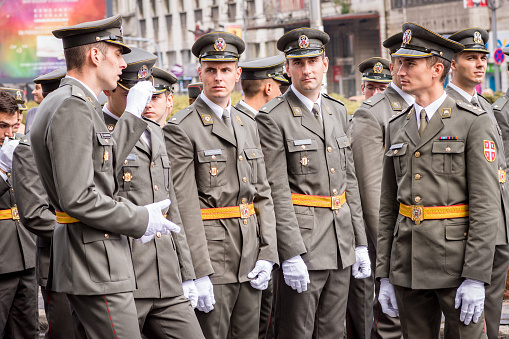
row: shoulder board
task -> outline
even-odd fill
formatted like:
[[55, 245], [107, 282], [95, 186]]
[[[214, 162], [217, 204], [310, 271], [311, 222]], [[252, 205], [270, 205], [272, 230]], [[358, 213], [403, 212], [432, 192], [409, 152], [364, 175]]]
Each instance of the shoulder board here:
[[508, 97], [505, 93], [504, 95], [498, 98], [495, 102], [492, 107], [494, 111], [495, 110], [500, 111], [506, 104], [509, 98]]
[[181, 110], [171, 117], [167, 122], [169, 123], [176, 124], [180, 124], [180, 122], [192, 112], [194, 111], [194, 106], [192, 105], [190, 106], [185, 108]]
[[255, 120], [255, 118], [254, 114], [251, 113], [253, 112], [246, 112], [242, 110], [237, 108], [236, 106], [232, 106], [232, 109], [236, 109], [234, 110], [239, 113], [243, 116], [245, 116], [251, 119], [251, 120]]
[[159, 123], [158, 123], [155, 121], [151, 119], [147, 118], [143, 116], [142, 115], [142, 119], [150, 124], [153, 124], [159, 127], [160, 127]]
[[30, 138], [28, 135], [25, 135], [24, 137], [20, 139], [20, 144], [27, 145], [25, 146], [29, 146], [31, 145]]
[[456, 100], [456, 105], [461, 108], [467, 111], [476, 115], [480, 115], [487, 112], [482, 109], [483, 108], [477, 108], [460, 100], [458, 100], [457, 102]]
[[363, 101], [363, 104], [365, 104], [369, 106], [373, 106], [375, 105], [382, 100], [385, 96], [383, 93], [378, 93], [376, 94], [370, 98]]
[[338, 99], [332, 97], [327, 94], [323, 93], [322, 92], [323, 97], [327, 98], [340, 104], [344, 106], [344, 103]]
[[411, 109], [413, 108], [413, 105], [410, 105], [406, 110], [402, 111], [399, 113], [393, 116], [389, 119], [389, 123], [403, 116], [405, 116], [409, 114]]
[[15, 133], [14, 135], [14, 139], [16, 140], [20, 140], [25, 137], [25, 135], [21, 133]]
[[284, 101], [282, 96], [280, 96], [273, 99], [264, 105], [259, 111], [260, 112], [264, 113], [268, 113]]
[[86, 96], [82, 89], [80, 87], [76, 86], [71, 86], [71, 94], [74, 98], [75, 97], [82, 99], [83, 101], [87, 101]]

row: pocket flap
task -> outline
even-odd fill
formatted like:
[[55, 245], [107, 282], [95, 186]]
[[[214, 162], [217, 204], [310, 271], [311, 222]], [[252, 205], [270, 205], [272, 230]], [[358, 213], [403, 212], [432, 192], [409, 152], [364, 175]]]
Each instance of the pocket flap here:
[[252, 149], [246, 149], [244, 150], [246, 158], [250, 160], [256, 159], [259, 158], [263, 158], [263, 154], [261, 150], [259, 149], [254, 148]]
[[120, 235], [115, 233], [111, 233], [109, 232], [96, 229], [88, 228], [84, 228], [83, 231], [83, 243], [85, 244], [94, 242], [98, 241], [109, 240], [116, 240], [120, 239]]
[[201, 163], [204, 163], [216, 161], [227, 161], [227, 157], [225, 152], [223, 151], [225, 150], [221, 150], [217, 149], [219, 150], [202, 150], [197, 152], [198, 161]]
[[225, 230], [223, 226], [219, 225], [213, 225], [215, 226], [209, 225], [204, 225], [205, 233], [207, 241], [208, 240], [217, 240], [215, 241], [225, 240]]
[[168, 156], [164, 154], [164, 155], [161, 156], [161, 157], [163, 168], [170, 168], [171, 165], [170, 164], [169, 157]]
[[350, 146], [350, 142], [349, 138], [345, 135], [346, 136], [336, 137], [337, 143], [339, 148], [344, 148]]
[[98, 132], [96, 134], [99, 144], [105, 146], [113, 146], [114, 143], [110, 133], [108, 132]]
[[389, 157], [400, 156], [404, 155], [406, 153], [407, 149], [407, 144], [405, 143], [401, 143], [397, 144], [391, 145], [390, 149], [387, 151], [385, 155]]
[[466, 240], [468, 235], [468, 222], [463, 224], [446, 225], [445, 230], [445, 236], [447, 240]]
[[287, 145], [289, 153], [290, 152], [296, 152], [310, 150], [316, 150], [318, 149], [318, 145], [315, 139], [295, 139], [293, 140], [287, 140]]
[[465, 148], [465, 143], [462, 141], [455, 141], [447, 140], [445, 141], [437, 141], [433, 142], [432, 151], [432, 153], [442, 153], [446, 154], [453, 153], [457, 154], [458, 153], [463, 153]]

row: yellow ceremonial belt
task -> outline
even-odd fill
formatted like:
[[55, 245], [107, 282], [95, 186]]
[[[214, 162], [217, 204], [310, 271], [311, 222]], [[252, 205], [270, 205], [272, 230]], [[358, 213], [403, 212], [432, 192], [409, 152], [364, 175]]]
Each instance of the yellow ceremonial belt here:
[[19, 214], [16, 206], [15, 206], [8, 209], [0, 210], [0, 220], [5, 220], [10, 219], [15, 220], [19, 220]]
[[59, 211], [55, 211], [56, 215], [56, 219], [57, 223], [63, 224], [67, 224], [76, 223], [80, 221], [68, 215], [64, 212]]
[[416, 225], [419, 225], [422, 220], [429, 219], [446, 219], [468, 217], [469, 215], [469, 204], [463, 204], [448, 206], [433, 206], [427, 207], [415, 205], [410, 205], [400, 204], [399, 213], [404, 216], [410, 218], [413, 222], [414, 220]]
[[315, 207], [319, 207], [330, 208], [334, 210], [340, 209], [346, 201], [346, 195], [344, 191], [341, 195], [329, 196], [322, 196], [301, 194], [293, 193], [291, 194], [292, 198], [292, 203], [295, 205]]
[[250, 217], [251, 215], [255, 214], [254, 206], [251, 202], [251, 204], [242, 204], [238, 206], [225, 207], [215, 208], [209, 208], [201, 209], [202, 220], [222, 219], [231, 218], [239, 218], [246, 219]]

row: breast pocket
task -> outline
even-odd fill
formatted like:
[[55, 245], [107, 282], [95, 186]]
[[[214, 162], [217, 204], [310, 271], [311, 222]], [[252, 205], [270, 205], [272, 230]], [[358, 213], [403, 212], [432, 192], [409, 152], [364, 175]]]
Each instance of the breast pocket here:
[[226, 166], [227, 156], [224, 152], [224, 150], [217, 150], [217, 152], [199, 151], [198, 150], [197, 157], [198, 162], [197, 167], [197, 180], [198, 186], [203, 187], [216, 187], [221, 186], [226, 184]]
[[128, 159], [124, 160], [124, 164], [118, 178], [119, 183], [121, 183], [120, 187], [124, 191], [133, 191], [139, 189], [135, 183], [139, 180], [138, 176], [140, 175], [140, 163], [138, 158], [135, 154], [130, 154]]
[[395, 171], [397, 176], [400, 177], [405, 174], [407, 169], [408, 163], [408, 157], [406, 156], [408, 144], [404, 143], [392, 144], [390, 148], [386, 153], [386, 156], [392, 159], [394, 164]]
[[445, 141], [434, 141], [432, 147], [432, 168], [435, 173], [440, 174], [458, 174], [464, 172], [465, 164], [464, 153], [465, 145], [463, 141], [455, 141], [447, 140]]
[[298, 175], [303, 175], [317, 173], [319, 168], [318, 153], [318, 145], [316, 139], [296, 139], [296, 140], [287, 140], [288, 157], [287, 162], [291, 174]]
[[346, 170], [347, 160], [347, 150], [349, 146], [350, 148], [350, 142], [349, 138], [345, 135], [346, 136], [337, 137], [336, 140], [339, 148], [340, 154], [340, 160], [341, 168], [342, 170]]
[[161, 156], [161, 160], [163, 169], [163, 172], [166, 190], [169, 191], [170, 187], [171, 177], [171, 165], [168, 156], [164, 154], [164, 155]]
[[251, 183], [256, 184], [258, 181], [258, 168], [260, 160], [259, 159], [263, 158], [263, 154], [261, 150], [256, 148], [252, 148], [248, 149], [243, 150], [247, 159], [251, 169]]
[[114, 141], [111, 137], [109, 133], [101, 133], [103, 132], [95, 134], [97, 135], [99, 153], [101, 153], [97, 155], [97, 160], [100, 165], [100, 171], [104, 172], [112, 170], [113, 159], [113, 155], [112, 151], [114, 143]]

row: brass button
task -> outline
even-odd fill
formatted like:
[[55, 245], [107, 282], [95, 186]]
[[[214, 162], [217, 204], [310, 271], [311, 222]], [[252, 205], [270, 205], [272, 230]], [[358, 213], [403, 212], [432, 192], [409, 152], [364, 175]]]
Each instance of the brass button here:
[[109, 234], [107, 233], [105, 233], [104, 236], [105, 238], [109, 238]]
[[335, 210], [336, 215], [338, 215], [339, 214], [339, 210]]
[[414, 200], [415, 200], [416, 204], [417, 203], [421, 201], [421, 197], [420, 196], [416, 196]]
[[15, 189], [11, 188], [11, 192], [14, 192], [14, 190]]
[[104, 139], [105, 142], [108, 143], [109, 143], [109, 140], [108, 139]]
[[162, 235], [161, 232], [157, 232], [156, 235], [157, 238], [161, 238]]
[[332, 193], [334, 194], [332, 195], [337, 195], [337, 189], [333, 189]]
[[502, 184], [502, 189], [505, 190], [505, 186], [503, 185]]
[[306, 149], [306, 146], [305, 145], [301, 145], [301, 149]]
[[346, 140], [345, 142], [344, 140], [344, 146], [348, 145], [347, 144]]
[[242, 198], [241, 201], [241, 203], [244, 203], [242, 204], [246, 203], [247, 199], [246, 198]]
[[467, 232], [466, 233], [465, 231], [464, 236], [467, 236]]
[[415, 176], [414, 176], [416, 180], [418, 180], [422, 177], [421, 176], [420, 174], [415, 174]]
[[242, 180], [245, 184], [247, 182], [247, 178], [245, 177], [243, 177]]
[[243, 219], [243, 224], [246, 225], [248, 224], [248, 220], [247, 219]]
[[332, 152], [332, 147], [328, 146], [330, 147], [327, 147], [327, 150], [329, 153]]
[[450, 147], [446, 147], [445, 151], [446, 149], [446, 152], [450, 152], [451, 150], [451, 148]]
[[253, 157], [256, 157], [256, 153], [253, 152]]
[[11, 173], [9, 171], [7, 174], [8, 178], [12, 177], [11, 176]]
[[419, 151], [417, 151], [416, 153], [415, 151], [415, 155], [414, 153], [415, 157], [417, 157], [417, 158], [421, 156], [419, 155], [421, 155]]
[[158, 186], [156, 185], [154, 185], [154, 190], [157, 191], [158, 191]]
[[216, 159], [216, 155], [212, 155], [211, 158], [211, 159], [215, 160]]
[[397, 148], [396, 151], [395, 149], [393, 153], [395, 154], [399, 153], [398, 152]]
[[331, 173], [334, 173], [335, 171], [334, 167], [333, 169], [332, 167], [330, 170]]
[[128, 165], [128, 160], [125, 160], [124, 163], [124, 165]]
[[238, 158], [240, 162], [241, 161], [243, 160], [243, 156], [241, 155], [240, 154]]
[[155, 164], [154, 162], [151, 162], [151, 166], [152, 168], [156, 165]]

